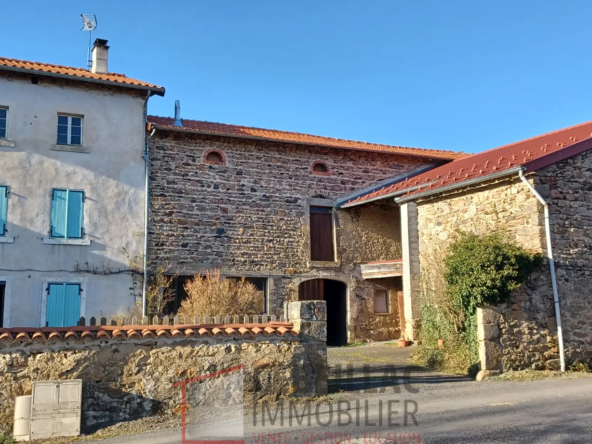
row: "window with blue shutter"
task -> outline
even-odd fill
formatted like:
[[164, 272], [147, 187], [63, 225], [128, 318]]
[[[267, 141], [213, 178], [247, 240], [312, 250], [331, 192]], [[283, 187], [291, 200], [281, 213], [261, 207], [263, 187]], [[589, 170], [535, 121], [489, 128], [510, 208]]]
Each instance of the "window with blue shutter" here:
[[74, 239], [83, 237], [84, 198], [84, 191], [78, 191], [54, 189], [52, 196], [51, 214], [50, 221], [51, 227], [50, 236], [56, 238], [67, 238]]
[[5, 236], [6, 234], [7, 215], [8, 203], [8, 186], [0, 186], [0, 236]]
[[52, 283], [48, 285], [48, 291], [46, 309], [46, 327], [61, 327], [76, 326], [81, 316], [81, 289], [80, 284]]

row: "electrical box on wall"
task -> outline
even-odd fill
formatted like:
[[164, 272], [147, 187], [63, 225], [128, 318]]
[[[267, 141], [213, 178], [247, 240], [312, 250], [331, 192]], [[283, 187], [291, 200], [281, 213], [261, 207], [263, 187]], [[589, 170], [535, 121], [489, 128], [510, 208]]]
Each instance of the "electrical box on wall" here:
[[33, 383], [31, 406], [31, 432], [30, 436], [32, 440], [64, 436], [78, 436], [80, 432], [82, 391], [82, 380], [66, 380], [62, 381], [42, 381]]

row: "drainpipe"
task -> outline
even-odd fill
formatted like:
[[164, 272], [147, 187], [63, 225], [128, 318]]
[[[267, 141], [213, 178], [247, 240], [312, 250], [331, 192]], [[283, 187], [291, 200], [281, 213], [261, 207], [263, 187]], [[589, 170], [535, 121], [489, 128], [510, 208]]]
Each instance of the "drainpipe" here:
[[145, 200], [144, 223], [144, 230], [145, 234], [144, 245], [143, 270], [142, 306], [142, 316], [147, 316], [147, 303], [146, 298], [148, 282], [148, 271], [147, 267], [149, 239], [148, 234], [149, 210], [149, 184], [150, 162], [148, 143], [149, 138], [155, 133], [155, 128], [147, 139], [146, 134], [148, 122], [147, 121], [147, 108], [149, 97], [151, 96], [151, 92], [149, 89], [144, 105], [144, 120], [143, 141], [144, 147], [143, 154], [143, 158], [145, 162]]
[[554, 259], [552, 249], [550, 223], [548, 204], [527, 179], [524, 175], [524, 171], [520, 169], [519, 174], [520, 178], [544, 207], [544, 213], [547, 251], [547, 255], [549, 263], [552, 285], [554, 301], [558, 332], [558, 337], [560, 356], [561, 371], [565, 373], [565, 359], [561, 316], [556, 277]]

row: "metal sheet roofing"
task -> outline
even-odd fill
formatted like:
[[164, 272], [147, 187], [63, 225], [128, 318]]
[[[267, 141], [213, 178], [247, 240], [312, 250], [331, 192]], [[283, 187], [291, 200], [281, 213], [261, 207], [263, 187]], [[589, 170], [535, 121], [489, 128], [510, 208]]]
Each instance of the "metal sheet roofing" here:
[[464, 153], [451, 151], [394, 146], [326, 137], [300, 133], [269, 129], [258, 128], [193, 120], [182, 119], [183, 127], [177, 127], [173, 125], [174, 119], [168, 117], [148, 116], [148, 122], [156, 127], [164, 129], [233, 137], [239, 137], [272, 141], [294, 143], [344, 149], [399, 154], [436, 159], [451, 160], [468, 155]]
[[426, 172], [369, 192], [344, 203], [343, 207], [352, 206], [370, 201], [398, 195], [400, 199], [406, 199], [453, 185], [462, 183], [473, 179], [499, 176], [502, 172], [522, 167], [527, 171], [534, 171], [571, 156], [592, 148], [592, 121], [554, 131], [461, 158]]

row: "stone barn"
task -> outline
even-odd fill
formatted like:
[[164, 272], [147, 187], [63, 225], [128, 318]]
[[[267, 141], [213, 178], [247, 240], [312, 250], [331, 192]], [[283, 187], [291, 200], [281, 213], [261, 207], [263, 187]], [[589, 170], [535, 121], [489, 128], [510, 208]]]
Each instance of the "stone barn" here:
[[530, 250], [543, 253], [547, 259], [546, 264], [534, 273], [514, 294], [510, 303], [498, 308], [499, 318], [485, 339], [493, 344], [491, 365], [500, 369], [541, 368], [559, 368], [574, 360], [591, 360], [592, 354], [592, 228], [592, 122], [587, 122], [455, 160], [415, 176], [350, 199], [342, 205], [340, 209], [368, 211], [380, 202], [398, 205], [401, 214], [405, 334], [408, 338], [417, 339], [420, 326], [420, 280], [434, 262], [437, 248], [448, 243], [456, 229], [481, 233], [503, 228], [520, 245]]
[[390, 199], [373, 202], [354, 208], [339, 208], [347, 200], [447, 163], [463, 155], [454, 152], [381, 145], [295, 133], [205, 122], [149, 116], [150, 172], [150, 234], [149, 261], [152, 267], [163, 266], [178, 276], [175, 281], [175, 300], [169, 309], [176, 311], [184, 295], [183, 281], [214, 267], [228, 278], [246, 278], [261, 291], [261, 314], [281, 315], [284, 301], [319, 300], [327, 301], [329, 345], [343, 345], [354, 342], [400, 338], [403, 275], [400, 207]]

